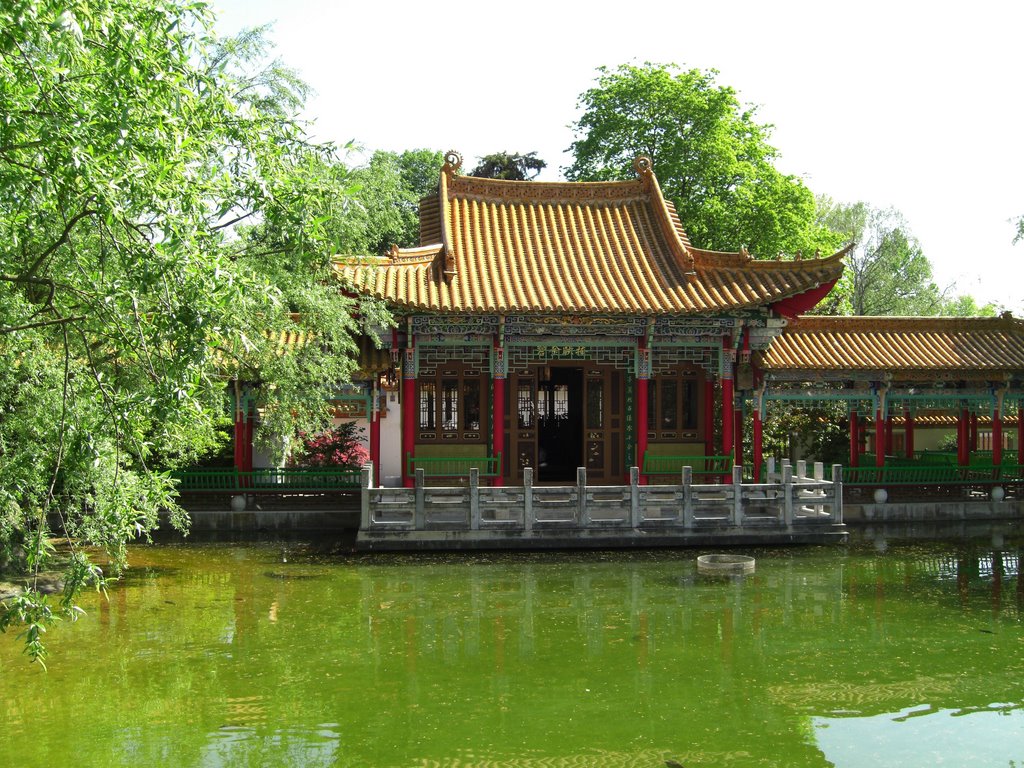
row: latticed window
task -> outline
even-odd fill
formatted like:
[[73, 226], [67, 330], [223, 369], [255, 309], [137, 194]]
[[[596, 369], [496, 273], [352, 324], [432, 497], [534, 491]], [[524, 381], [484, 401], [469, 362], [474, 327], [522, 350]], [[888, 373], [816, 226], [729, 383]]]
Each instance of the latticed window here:
[[517, 399], [518, 429], [533, 429], [536, 416], [536, 407], [534, 391], [534, 381], [520, 378], [518, 383], [517, 394]]
[[419, 389], [419, 428], [422, 430], [432, 430], [436, 428], [436, 385], [432, 382], [421, 382]]
[[458, 407], [459, 395], [459, 383], [457, 379], [444, 379], [442, 385], [442, 401], [441, 408], [442, 412], [441, 421], [441, 428], [446, 431], [455, 431], [459, 429]]
[[452, 366], [418, 378], [418, 440], [424, 442], [440, 441], [451, 442], [474, 442], [486, 440], [484, 403], [485, 379], [478, 370]]
[[647, 427], [652, 438], [669, 440], [694, 438], [698, 429], [699, 412], [698, 401], [698, 378], [693, 371], [685, 371], [660, 375], [648, 382], [648, 404]]

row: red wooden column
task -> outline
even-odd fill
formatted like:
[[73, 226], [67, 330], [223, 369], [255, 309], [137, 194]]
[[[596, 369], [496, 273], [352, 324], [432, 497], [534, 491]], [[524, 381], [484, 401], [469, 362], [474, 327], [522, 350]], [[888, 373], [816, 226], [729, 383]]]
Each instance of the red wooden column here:
[[504, 486], [504, 467], [506, 459], [504, 455], [505, 433], [505, 397], [507, 366], [504, 349], [502, 345], [499, 332], [492, 349], [492, 406], [491, 410], [492, 420], [492, 454], [498, 461], [495, 476], [492, 481], [492, 485], [497, 487]]
[[733, 434], [734, 422], [733, 414], [734, 410], [732, 349], [731, 348], [731, 337], [726, 337], [723, 342], [722, 361], [722, 455], [730, 456], [734, 454]]
[[408, 458], [414, 455], [417, 418], [415, 353], [411, 332], [404, 353], [402, 369], [402, 428], [401, 451], [401, 468], [404, 487], [414, 487], [414, 477], [409, 471]]
[[714, 414], [715, 384], [714, 379], [710, 377], [705, 380], [704, 393], [704, 424], [705, 446], [705, 455], [709, 456], [716, 455], [715, 448], [715, 429]]
[[380, 459], [381, 454], [380, 427], [380, 395], [379, 382], [374, 380], [372, 385], [370, 411], [369, 458], [373, 465], [373, 482], [375, 486], [380, 487], [381, 474]]
[[[636, 453], [635, 462], [642, 470], [644, 459], [648, 445], [649, 384], [651, 369], [651, 359], [650, 350], [647, 345], [647, 339], [645, 335], [640, 335], [637, 342], [636, 359]], [[639, 478], [639, 483], [644, 485], [648, 482], [642, 473]]]
[[994, 466], [999, 466], [1002, 462], [1003, 450], [1002, 397], [1000, 394], [993, 409], [992, 424], [992, 458]]
[[[253, 425], [250, 405], [244, 396], [240, 383], [235, 381], [234, 450], [234, 467], [238, 473], [247, 473], [252, 471], [253, 465], [253, 454], [252, 450], [253, 436]], [[242, 487], [248, 486], [248, 478], [241, 478]]]
[[913, 459], [913, 415], [908, 405], [903, 413], [904, 435], [903, 441], [906, 451], [905, 455], [907, 459]]
[[959, 415], [957, 433], [958, 464], [966, 467], [969, 463], [970, 448], [969, 443], [969, 416], [967, 408], [962, 408]]
[[860, 450], [860, 436], [861, 428], [859, 415], [855, 407], [851, 407], [849, 415], [849, 465], [856, 468], [859, 464]]
[[[735, 401], [734, 424], [735, 464], [743, 466], [744, 460], [744, 397], [737, 397]], [[744, 328], [741, 334], [742, 341], [740, 345], [739, 362], [745, 364], [749, 364], [751, 355], [750, 350], [749, 329]]]

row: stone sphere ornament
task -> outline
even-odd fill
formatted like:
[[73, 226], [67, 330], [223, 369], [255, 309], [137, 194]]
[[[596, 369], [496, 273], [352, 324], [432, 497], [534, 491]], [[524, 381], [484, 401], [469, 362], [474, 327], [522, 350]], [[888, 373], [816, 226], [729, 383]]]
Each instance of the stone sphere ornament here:
[[883, 504], [887, 501], [888, 495], [886, 489], [880, 488], [875, 490], [874, 495], [874, 499], [875, 503], [879, 504]]
[[996, 486], [992, 488], [990, 493], [992, 501], [996, 502], [1000, 502], [1004, 500], [1005, 496], [1005, 492], [1003, 488], [999, 486]]
[[246, 510], [247, 502], [245, 495], [236, 495], [231, 498], [230, 505], [232, 512], [242, 512]]

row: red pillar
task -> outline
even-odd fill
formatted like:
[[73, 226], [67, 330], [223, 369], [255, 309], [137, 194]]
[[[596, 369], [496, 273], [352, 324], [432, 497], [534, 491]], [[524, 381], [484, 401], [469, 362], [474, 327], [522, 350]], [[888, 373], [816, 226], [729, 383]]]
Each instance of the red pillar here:
[[732, 456], [734, 452], [733, 436], [734, 420], [732, 415], [734, 411], [733, 380], [733, 373], [731, 355], [731, 339], [727, 337], [724, 341], [723, 347], [722, 386], [722, 455]]
[[761, 468], [763, 461], [763, 443], [762, 406], [762, 397], [757, 397], [754, 402], [753, 419], [752, 425], [753, 429], [753, 457], [754, 467], [753, 476], [755, 484], [761, 482]]
[[374, 382], [371, 394], [369, 449], [369, 458], [373, 465], [373, 485], [380, 487], [381, 472], [380, 461], [380, 411], [379, 407], [380, 395], [378, 384]]
[[[636, 382], [637, 387], [636, 406], [636, 464], [642, 469], [648, 443], [648, 423], [650, 363], [650, 352], [647, 348], [646, 336], [642, 335], [638, 337], [637, 348], [637, 359]], [[642, 473], [639, 479], [640, 484], [646, 484], [646, 478]]]
[[857, 411], [854, 407], [850, 412], [849, 417], [849, 465], [856, 468], [859, 464], [860, 446], [860, 419]]
[[497, 487], [503, 486], [504, 482], [505, 449], [505, 391], [506, 379], [504, 349], [496, 340], [493, 350], [492, 383], [493, 396], [492, 401], [492, 456], [499, 459], [496, 475], [493, 479], [493, 485]]
[[915, 450], [914, 447], [914, 418], [909, 406], [905, 410], [905, 455], [907, 459], [913, 459]]
[[414, 476], [409, 472], [408, 461], [409, 456], [414, 455], [415, 447], [415, 435], [417, 419], [416, 386], [414, 363], [414, 350], [412, 346], [408, 346], [404, 351], [402, 390], [402, 423], [401, 462], [403, 483], [405, 487], [414, 487]]
[[963, 408], [960, 412], [957, 432], [958, 464], [966, 467], [969, 463], [969, 415], [967, 409]]
[[715, 448], [714, 408], [715, 388], [714, 380], [710, 378], [705, 380], [704, 395], [704, 424], [705, 446], [705, 455], [709, 456], [716, 455]]

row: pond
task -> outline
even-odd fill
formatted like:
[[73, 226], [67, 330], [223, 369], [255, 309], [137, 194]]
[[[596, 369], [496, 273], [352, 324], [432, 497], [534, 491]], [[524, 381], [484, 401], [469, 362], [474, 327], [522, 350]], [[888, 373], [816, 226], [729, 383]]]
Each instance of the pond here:
[[1024, 539], [1014, 535], [975, 542], [867, 541], [840, 547], [743, 551], [757, 558], [754, 574], [710, 578], [697, 572], [697, 550], [438, 556], [360, 556], [336, 553], [317, 543], [165, 544], [136, 548], [128, 576], [104, 599], [89, 597], [87, 617], [49, 632], [49, 672], [28, 663], [13, 636], [0, 636], [0, 766], [343, 766], [469, 768], [581, 766], [1024, 766], [1024, 588], [1018, 568]]

